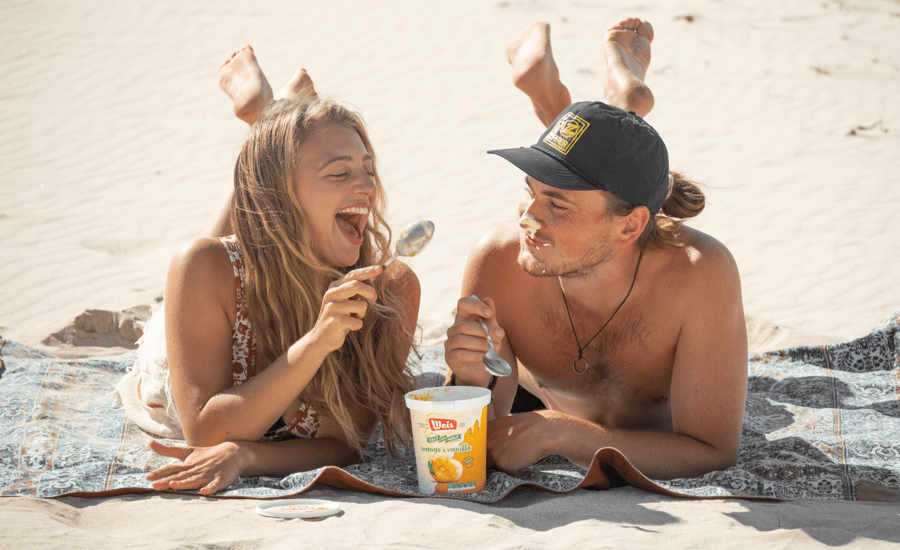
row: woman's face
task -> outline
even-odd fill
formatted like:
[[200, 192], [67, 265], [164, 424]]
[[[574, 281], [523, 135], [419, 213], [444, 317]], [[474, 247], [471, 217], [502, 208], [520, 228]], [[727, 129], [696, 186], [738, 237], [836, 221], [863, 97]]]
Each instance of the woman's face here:
[[299, 148], [295, 191], [307, 218], [314, 249], [323, 261], [337, 267], [351, 266], [358, 262], [363, 231], [368, 222], [370, 207], [376, 193], [373, 160], [356, 131], [343, 125], [333, 124], [319, 129]]

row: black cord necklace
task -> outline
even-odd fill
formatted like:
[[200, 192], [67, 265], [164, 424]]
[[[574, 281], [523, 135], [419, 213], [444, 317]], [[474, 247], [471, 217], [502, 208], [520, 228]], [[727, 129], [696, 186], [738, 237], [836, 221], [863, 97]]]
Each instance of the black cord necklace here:
[[[626, 301], [630, 295], [635, 283], [642, 257], [642, 248], [639, 253], [639, 257], [632, 282], [628, 292], [625, 297], [607, 321], [593, 337], [583, 346], [580, 345], [570, 313], [564, 291], [560, 282], [564, 302], [572, 330], [579, 348], [579, 354], [577, 359], [572, 364], [573, 370], [578, 374], [584, 374], [589, 370], [590, 364], [583, 357], [583, 352], [594, 339], [603, 331]], [[580, 360], [584, 365], [584, 369], [580, 371], [577, 368], [577, 364]]]

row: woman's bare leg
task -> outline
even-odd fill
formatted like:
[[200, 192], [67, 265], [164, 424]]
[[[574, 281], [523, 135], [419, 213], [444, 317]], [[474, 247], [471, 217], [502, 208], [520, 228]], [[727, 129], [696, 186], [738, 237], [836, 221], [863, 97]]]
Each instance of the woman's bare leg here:
[[291, 79], [278, 93], [274, 99], [314, 98], [319, 96], [315, 90], [313, 82], [304, 68], [300, 68]]
[[[288, 83], [274, 97], [271, 88], [257, 61], [252, 48], [246, 44], [221, 65], [219, 71], [220, 86], [234, 102], [234, 112], [237, 117], [250, 125], [256, 122], [270, 100], [317, 96], [312, 80], [304, 69], [299, 69]], [[227, 190], [220, 198], [217, 205], [201, 231], [201, 237], [214, 237], [227, 236], [235, 233], [231, 224], [231, 210], [233, 198], [233, 186], [229, 185]]]
[[219, 85], [234, 102], [234, 112], [237, 117], [250, 125], [254, 123], [266, 105], [273, 97], [272, 89], [260, 67], [251, 46], [247, 44], [235, 51], [219, 66]]
[[[627, 110], [632, 110], [642, 117], [649, 113], [654, 103], [653, 94], [643, 81], [650, 61], [650, 43], [654, 37], [651, 24], [636, 18], [629, 18], [619, 22], [607, 29], [604, 39], [604, 51], [606, 62], [605, 102]], [[506, 58], [513, 68], [513, 83], [531, 99], [537, 117], [547, 126], [572, 102], [567, 87], [560, 81], [558, 68], [553, 58], [550, 37], [550, 25], [545, 22], [538, 22], [528, 26], [515, 37], [506, 49]]]

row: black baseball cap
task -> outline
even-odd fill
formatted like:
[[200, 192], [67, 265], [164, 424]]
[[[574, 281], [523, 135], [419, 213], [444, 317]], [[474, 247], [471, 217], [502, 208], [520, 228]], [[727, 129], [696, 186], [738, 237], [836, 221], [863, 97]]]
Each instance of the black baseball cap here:
[[488, 151], [504, 158], [532, 177], [545, 184], [564, 190], [605, 190], [636, 206], [646, 206], [652, 215], [658, 212], [665, 201], [668, 189], [668, 154], [664, 142], [655, 130], [632, 111], [627, 111], [599, 102], [578, 102], [565, 109], [532, 146]]

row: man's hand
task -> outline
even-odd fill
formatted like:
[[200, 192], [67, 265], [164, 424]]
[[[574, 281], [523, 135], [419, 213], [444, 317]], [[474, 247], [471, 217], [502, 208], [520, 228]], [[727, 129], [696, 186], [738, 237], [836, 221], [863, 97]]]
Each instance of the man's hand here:
[[498, 418], [488, 422], [487, 447], [489, 461], [497, 468], [508, 473], [513, 474], [541, 460], [553, 452], [553, 438], [560, 430], [565, 429], [565, 415], [549, 410], [542, 410]]
[[490, 333], [496, 352], [501, 354], [504, 332], [497, 322], [494, 313], [494, 302], [490, 297], [483, 300], [465, 296], [458, 301], [455, 322], [447, 331], [447, 339], [444, 344], [446, 362], [456, 376], [458, 385], [469, 385], [485, 387], [490, 382], [491, 376], [486, 370], [482, 361], [483, 354], [488, 351], [488, 343], [479, 321], [483, 318]]

